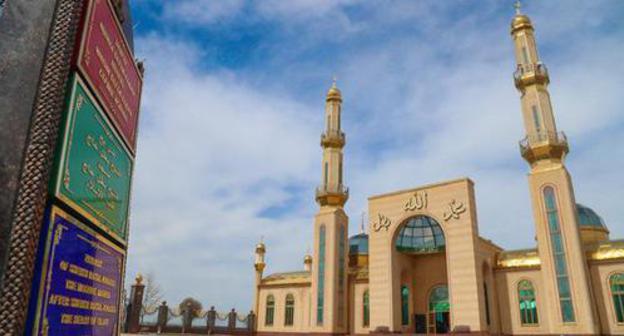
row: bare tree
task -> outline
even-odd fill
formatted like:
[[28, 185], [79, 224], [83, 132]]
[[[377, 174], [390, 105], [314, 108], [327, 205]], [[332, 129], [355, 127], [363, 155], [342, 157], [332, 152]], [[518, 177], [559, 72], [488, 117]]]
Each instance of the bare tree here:
[[153, 272], [148, 272], [145, 278], [145, 288], [142, 305], [141, 316], [141, 320], [143, 320], [143, 317], [146, 312], [149, 313], [155, 312], [158, 308], [163, 298], [163, 294], [160, 286], [155, 279]]

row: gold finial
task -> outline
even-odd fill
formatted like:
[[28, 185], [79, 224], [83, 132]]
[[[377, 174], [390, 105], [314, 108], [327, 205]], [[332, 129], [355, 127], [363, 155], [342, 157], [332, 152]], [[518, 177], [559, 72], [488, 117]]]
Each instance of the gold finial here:
[[139, 273], [138, 273], [135, 279], [136, 283], [136, 285], [141, 285], [143, 280], [143, 276]]
[[515, 12], [516, 10], [516, 15], [521, 15], [521, 4], [520, 0], [516, 0], [514, 4]]
[[339, 89], [338, 90], [337, 85], [336, 83], [337, 79], [336, 75], [333, 75], [332, 78], [332, 85], [328, 91], [327, 96], [327, 100], [333, 99], [342, 100], [341, 97], [341, 93]]

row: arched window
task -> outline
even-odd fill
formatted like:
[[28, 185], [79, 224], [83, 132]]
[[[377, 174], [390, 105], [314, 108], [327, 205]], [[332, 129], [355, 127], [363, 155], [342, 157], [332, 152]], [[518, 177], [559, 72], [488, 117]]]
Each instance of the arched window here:
[[557, 203], [554, 188], [550, 187], [544, 188], [543, 192], [545, 201], [547, 218], [554, 260], [556, 277], [557, 282], [561, 314], [563, 322], [575, 322], [575, 315], [573, 307], [569, 278], [567, 272], [566, 256], [564, 244], [564, 240], [562, 235]]
[[274, 322], [275, 301], [273, 295], [269, 295], [266, 300], [266, 304], [265, 325], [267, 326], [272, 326]]
[[443, 251], [445, 247], [445, 240], [443, 232], [439, 224], [432, 218], [427, 216], [426, 216], [421, 215], [410, 218], [402, 228], [396, 240], [395, 245], [397, 251], [405, 253], [429, 253]]
[[449, 312], [450, 308], [448, 292], [448, 286], [440, 286], [433, 289], [430, 295], [429, 300], [429, 312]]
[[319, 239], [319, 251], [318, 274], [317, 303], [317, 325], [323, 325], [324, 305], [324, 284], [325, 276], [324, 278], [325, 264], [325, 248], [326, 240], [325, 242], [326, 229], [324, 225], [320, 226]]
[[616, 317], [618, 323], [624, 323], [624, 273], [618, 273], [612, 275], [609, 280], [610, 285], [611, 293], [613, 300]]
[[293, 295], [289, 293], [286, 297], [285, 306], [285, 318], [284, 322], [285, 326], [292, 326], [294, 323], [294, 318], [295, 300]]
[[364, 327], [368, 327], [370, 323], [370, 305], [369, 300], [370, 300], [369, 296], [369, 292], [370, 291], [366, 290], [363, 295], [363, 325]]
[[523, 280], [518, 283], [518, 297], [520, 313], [521, 323], [524, 325], [531, 325], [539, 323], [536, 301], [535, 292], [533, 285], [529, 280]]
[[402, 325], [409, 325], [409, 290], [407, 286], [402, 286], [401, 291], [401, 297]]

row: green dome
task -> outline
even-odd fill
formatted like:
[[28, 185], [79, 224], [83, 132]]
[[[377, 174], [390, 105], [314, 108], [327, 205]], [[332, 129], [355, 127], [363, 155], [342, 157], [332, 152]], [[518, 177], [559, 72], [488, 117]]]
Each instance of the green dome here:
[[578, 225], [581, 227], [599, 228], [601, 229], [608, 230], [602, 218], [592, 209], [581, 204], [577, 204]]
[[349, 255], [368, 255], [368, 235], [364, 233], [360, 233], [360, 234], [353, 236], [349, 239]]

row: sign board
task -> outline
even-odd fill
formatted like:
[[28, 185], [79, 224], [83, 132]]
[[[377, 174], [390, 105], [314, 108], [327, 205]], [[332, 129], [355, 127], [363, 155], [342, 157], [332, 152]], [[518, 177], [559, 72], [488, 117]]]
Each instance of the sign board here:
[[120, 321], [120, 295], [123, 282], [125, 252], [110, 241], [96, 233], [87, 226], [53, 205], [48, 212], [44, 223], [37, 262], [37, 269], [42, 270], [34, 277], [30, 314], [28, 335], [117, 335]]
[[78, 69], [95, 93], [105, 111], [119, 131], [132, 152], [134, 152], [142, 86], [142, 78], [112, 7], [109, 0], [90, 0], [82, 33], [82, 39], [78, 59]]
[[79, 76], [74, 76], [64, 121], [60, 148], [57, 154], [56, 175], [53, 179], [53, 194], [124, 245], [127, 237], [127, 223], [133, 163], [132, 157], [125, 147]]

